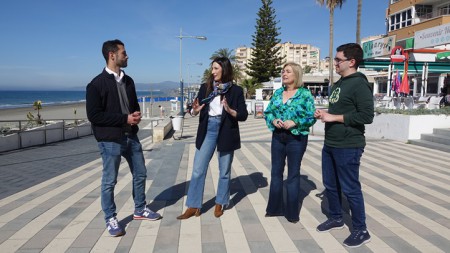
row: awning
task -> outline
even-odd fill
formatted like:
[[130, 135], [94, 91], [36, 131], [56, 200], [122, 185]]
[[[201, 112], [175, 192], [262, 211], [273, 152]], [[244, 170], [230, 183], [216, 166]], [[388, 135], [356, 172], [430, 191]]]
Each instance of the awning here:
[[447, 52], [441, 52], [436, 54], [436, 59], [440, 61], [445, 60], [446, 60], [450, 61], [450, 51], [445, 51]]
[[[360, 66], [360, 68], [364, 68], [369, 70], [382, 71], [388, 71], [388, 68], [391, 63], [390, 61], [364, 61]], [[428, 62], [428, 73], [450, 73], [450, 61], [446, 62]], [[408, 64], [408, 73], [422, 73], [423, 69], [424, 62], [411, 62], [411, 60]], [[403, 71], [404, 67], [404, 63], [392, 63], [394, 66], [394, 70], [398, 70]], [[446, 52], [450, 54], [450, 52]]]

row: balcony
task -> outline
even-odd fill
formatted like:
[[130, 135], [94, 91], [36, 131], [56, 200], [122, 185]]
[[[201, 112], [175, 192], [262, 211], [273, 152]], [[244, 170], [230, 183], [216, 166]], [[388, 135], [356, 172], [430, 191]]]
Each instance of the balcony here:
[[[417, 18], [419, 19], [419, 22], [423, 22], [432, 19], [437, 18], [443, 16], [450, 15], [450, 8], [441, 8], [441, 9], [426, 13], [417, 14]], [[418, 23], [416, 18], [416, 22], [414, 23]]]

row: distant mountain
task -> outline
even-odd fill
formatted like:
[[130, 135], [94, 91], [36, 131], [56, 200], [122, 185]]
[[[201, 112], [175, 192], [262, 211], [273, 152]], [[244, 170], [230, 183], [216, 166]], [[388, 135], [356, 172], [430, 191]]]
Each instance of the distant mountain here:
[[[162, 81], [164, 82], [154, 83], [135, 83], [136, 89], [138, 91], [143, 91], [158, 90], [166, 94], [170, 91], [175, 89], [179, 89], [179, 82], [167, 81]], [[85, 90], [87, 86], [80, 86], [76, 87], [63, 88], [61, 89], [68, 90]]]
[[154, 83], [136, 83], [136, 89], [137, 91], [141, 91], [158, 90], [165, 93], [171, 90], [180, 88], [179, 87], [179, 83], [178, 82], [168, 81], [162, 81], [164, 82]]
[[[136, 89], [138, 91], [145, 91], [156, 90], [160, 91], [165, 94], [173, 93], [175, 90], [179, 90], [179, 86], [180, 86], [179, 82], [167, 81], [156, 83], [135, 83]], [[69, 87], [57, 86], [58, 87], [50, 86], [23, 86], [5, 85], [0, 86], [0, 91], [5, 90], [26, 90], [31, 91], [35, 90], [66, 91], [86, 91], [86, 85], [80, 86], [73, 86]]]

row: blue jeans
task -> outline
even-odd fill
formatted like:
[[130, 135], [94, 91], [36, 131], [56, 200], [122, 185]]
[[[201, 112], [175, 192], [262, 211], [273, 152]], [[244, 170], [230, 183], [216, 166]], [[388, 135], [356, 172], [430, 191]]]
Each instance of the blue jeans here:
[[331, 218], [336, 219], [342, 218], [342, 198], [341, 191], [345, 196], [349, 204], [352, 218], [353, 230], [362, 230], [366, 229], [365, 217], [365, 209], [363, 196], [359, 179], [359, 173], [360, 161], [364, 148], [335, 148], [324, 145], [322, 152], [322, 168], [323, 182], [325, 189], [325, 196], [327, 197], [329, 205], [329, 214]]
[[[300, 187], [300, 169], [302, 158], [307, 147], [308, 137], [307, 135], [292, 135], [290, 131], [276, 129], [273, 133], [271, 147], [271, 161], [272, 165], [269, 198], [266, 213], [273, 216], [279, 216], [283, 215], [290, 221], [298, 221], [300, 211], [299, 207]], [[284, 206], [283, 195], [283, 175], [286, 162], [287, 157], [287, 165], [288, 170], [286, 182], [286, 203]]]
[[[187, 197], [186, 206], [193, 208], [202, 208], [203, 196], [206, 176], [209, 164], [217, 144], [218, 135], [221, 122], [220, 117], [210, 117], [208, 120], [207, 133], [200, 149], [196, 151], [194, 159], [193, 170], [189, 186]], [[234, 154], [234, 150], [229, 152], [218, 152], [219, 174], [220, 172], [215, 203], [225, 206], [229, 205], [230, 191], [230, 186], [231, 166]]]
[[136, 135], [124, 136], [119, 142], [112, 142], [106, 141], [98, 143], [103, 162], [103, 170], [101, 188], [101, 201], [102, 209], [105, 215], [105, 220], [107, 221], [112, 217], [116, 216], [116, 207], [114, 199], [114, 190], [117, 180], [118, 172], [122, 155], [128, 163], [133, 179], [133, 185], [132, 194], [134, 201], [136, 210], [141, 210], [146, 206], [145, 187], [147, 172], [140, 142]]

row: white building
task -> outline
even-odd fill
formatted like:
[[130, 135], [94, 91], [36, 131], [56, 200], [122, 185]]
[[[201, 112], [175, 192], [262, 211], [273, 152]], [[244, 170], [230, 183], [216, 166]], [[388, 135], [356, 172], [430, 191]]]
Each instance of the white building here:
[[[293, 62], [297, 63], [303, 67], [310, 66], [314, 72], [319, 71], [321, 67], [320, 60], [320, 49], [311, 45], [307, 44], [294, 44], [290, 42], [285, 42], [287, 43], [277, 44], [277, 47], [280, 47], [279, 54], [284, 59], [283, 63], [288, 62]], [[247, 69], [246, 64], [248, 64], [252, 57], [252, 48], [244, 46], [238, 47], [235, 51], [236, 62], [242, 72], [244, 80], [250, 77], [245, 73]]]

